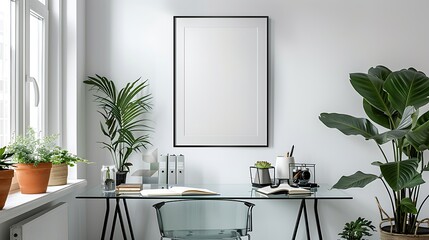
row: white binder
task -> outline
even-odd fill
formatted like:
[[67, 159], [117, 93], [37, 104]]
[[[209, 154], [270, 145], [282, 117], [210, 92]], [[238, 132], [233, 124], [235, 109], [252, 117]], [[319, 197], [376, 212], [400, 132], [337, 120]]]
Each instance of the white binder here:
[[174, 155], [168, 155], [168, 167], [167, 182], [169, 185], [174, 184], [176, 184], [176, 155], [172, 154]]
[[181, 155], [178, 155], [176, 159], [177, 159], [176, 164], [176, 183], [179, 185], [184, 185], [184, 155], [180, 154]]
[[159, 171], [158, 178], [158, 184], [161, 185], [165, 185], [167, 184], [167, 180], [168, 162], [168, 154], [166, 155], [161, 155], [159, 159], [159, 168], [158, 173]]

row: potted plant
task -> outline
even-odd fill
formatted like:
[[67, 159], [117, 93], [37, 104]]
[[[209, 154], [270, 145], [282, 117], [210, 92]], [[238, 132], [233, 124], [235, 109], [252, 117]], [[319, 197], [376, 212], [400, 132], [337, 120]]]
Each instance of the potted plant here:
[[145, 123], [149, 120], [143, 117], [151, 108], [150, 100], [152, 95], [140, 93], [149, 86], [147, 81], [140, 81], [140, 78], [133, 82], [128, 84], [118, 92], [114, 82], [102, 76], [96, 75], [83, 82], [91, 86], [91, 90], [95, 91], [95, 100], [101, 109], [99, 112], [104, 119], [100, 123], [101, 131], [109, 140], [105, 142], [101, 142], [104, 148], [106, 148], [110, 153], [117, 170], [116, 175], [116, 184], [119, 185], [126, 182], [126, 175], [129, 169], [132, 164], [129, 160], [131, 153], [138, 151], [150, 144], [148, 132], [152, 129]]
[[76, 163], [81, 162], [87, 163], [88, 161], [70, 153], [68, 150], [62, 149], [58, 146], [53, 149], [51, 156], [52, 167], [48, 185], [51, 186], [63, 185], [67, 184], [68, 170], [68, 166], [73, 167]]
[[9, 145], [5, 150], [9, 153], [13, 153], [13, 161], [16, 168], [15, 168], [21, 192], [27, 194], [44, 193], [47, 189], [49, 177], [52, 166], [51, 160], [52, 150], [54, 146], [54, 141], [57, 136], [48, 136], [41, 139], [36, 138], [35, 133], [33, 129], [29, 129], [25, 136], [17, 136], [14, 142]]
[[269, 169], [272, 168], [271, 163], [270, 163], [266, 161], [257, 161], [254, 165], [256, 168], [256, 173], [254, 177], [253, 183], [257, 185], [255, 186], [267, 186], [272, 184], [270, 183], [272, 183], [270, 174]]
[[[420, 213], [429, 195], [424, 195], [420, 190], [425, 182], [422, 177], [422, 173], [429, 170], [427, 160], [424, 160], [424, 152], [429, 148], [429, 112], [424, 112], [422, 108], [429, 102], [429, 78], [423, 73], [411, 68], [393, 72], [384, 66], [378, 66], [369, 69], [368, 73], [350, 73], [350, 80], [353, 87], [363, 98], [363, 108], [369, 119], [334, 113], [322, 113], [319, 118], [326, 126], [337, 129], [347, 135], [361, 135], [367, 140], [374, 142], [380, 151], [383, 161], [375, 161], [371, 163], [381, 172], [376, 174], [366, 173], [359, 171], [349, 176], [342, 176], [332, 188], [345, 189], [356, 187], [362, 188], [375, 180], [381, 180], [390, 200], [392, 212], [387, 218], [391, 226], [381, 226], [381, 239], [393, 239], [398, 234], [403, 239], [414, 238], [416, 234], [422, 237], [426, 229], [420, 226]], [[386, 154], [387, 148], [383, 148], [385, 143], [390, 143], [393, 150], [392, 154]], [[378, 129], [373, 122], [387, 129], [387, 131], [380, 133]], [[424, 239], [429, 239], [429, 232], [427, 232]], [[380, 207], [380, 211], [385, 212]]]
[[368, 236], [372, 236], [371, 231], [375, 231], [375, 226], [372, 225], [372, 221], [367, 220], [364, 218], [358, 217], [358, 219], [345, 224], [342, 232], [338, 234], [342, 239], [351, 240], [360, 240], [364, 238], [362, 237]]
[[6, 147], [2, 147], [1, 149], [0, 147], [0, 211], [4, 207], [10, 188], [12, 180], [14, 173], [13, 169], [10, 169], [10, 168], [12, 164], [7, 160], [14, 154], [10, 153], [5, 153]]

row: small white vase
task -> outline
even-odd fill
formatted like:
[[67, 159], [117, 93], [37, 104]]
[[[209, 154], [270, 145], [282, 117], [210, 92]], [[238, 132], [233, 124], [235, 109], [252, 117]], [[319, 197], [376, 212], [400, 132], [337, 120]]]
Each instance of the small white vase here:
[[291, 163], [295, 163], [294, 157], [290, 157], [278, 156], [276, 159], [276, 164], [275, 166], [276, 174], [275, 174], [277, 179], [290, 179], [290, 165]]

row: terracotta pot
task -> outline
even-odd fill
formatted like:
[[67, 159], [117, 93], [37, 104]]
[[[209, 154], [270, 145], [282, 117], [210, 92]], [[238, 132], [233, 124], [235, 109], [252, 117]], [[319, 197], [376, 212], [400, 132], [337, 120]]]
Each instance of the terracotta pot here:
[[40, 163], [36, 166], [33, 164], [16, 164], [16, 172], [18, 180], [20, 187], [21, 193], [28, 194], [45, 193], [47, 189], [50, 173], [52, 167], [52, 163]]
[[0, 211], [4, 207], [6, 200], [8, 196], [9, 190], [11, 185], [12, 179], [14, 175], [14, 170], [0, 170]]
[[53, 164], [52, 167], [48, 184], [50, 186], [54, 186], [63, 185], [67, 184], [68, 168], [67, 164], [63, 163], [64, 164]]
[[385, 226], [381, 228], [380, 229], [380, 240], [429, 240], [429, 230], [428, 228], [420, 227], [417, 235], [405, 234], [390, 233], [390, 226]]

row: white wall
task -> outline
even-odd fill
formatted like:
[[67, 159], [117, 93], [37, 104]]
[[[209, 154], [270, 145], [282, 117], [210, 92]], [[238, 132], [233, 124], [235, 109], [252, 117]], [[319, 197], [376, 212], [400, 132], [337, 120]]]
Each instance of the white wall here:
[[[371, 0], [350, 1], [336, 0], [307, 0], [303, 1], [281, 0], [156, 0], [86, 0], [86, 75], [102, 74], [114, 80], [121, 86], [140, 77], [150, 79], [150, 87], [154, 97], [153, 119], [155, 130], [152, 140], [154, 146], [159, 148], [160, 153], [183, 153], [186, 157], [186, 183], [249, 183], [248, 167], [258, 160], [267, 160], [274, 163], [275, 156], [283, 154], [295, 145], [295, 157], [298, 162], [317, 163], [317, 182], [333, 185], [342, 174], [351, 174], [358, 170], [376, 173], [376, 169], [370, 166], [370, 162], [382, 158], [376, 146], [357, 137], [345, 137], [340, 133], [324, 126], [317, 118], [321, 112], [338, 112], [364, 116], [361, 106], [361, 98], [353, 90], [348, 80], [349, 72], [365, 72], [370, 67], [381, 63], [394, 70], [412, 66], [429, 74], [429, 52], [426, 10], [429, 6], [429, 1]], [[173, 60], [173, 36], [172, 23], [174, 15], [266, 15], [270, 17], [270, 107], [269, 112], [270, 136], [268, 148], [172, 148]], [[336, 239], [345, 221], [355, 220], [358, 216], [368, 218], [378, 225], [379, 219], [374, 196], [385, 197], [381, 183], [374, 183], [368, 188], [348, 191], [355, 199], [336, 201], [320, 201], [320, 210], [323, 231], [325, 239]], [[293, 231], [298, 202], [272, 202], [256, 201], [253, 239], [287, 239]], [[99, 184], [99, 170], [102, 164], [109, 162], [109, 156], [96, 142], [102, 140], [99, 128], [99, 117], [91, 94], [87, 93], [86, 127], [87, 131], [87, 158], [97, 163], [87, 167], [89, 185]], [[136, 234], [139, 239], [159, 239], [152, 202], [130, 202], [134, 224]], [[97, 239], [101, 230], [104, 206], [101, 201], [89, 201], [88, 206], [88, 239]], [[134, 164], [140, 165], [140, 156], [134, 155]], [[301, 231], [298, 239], [304, 238]]]

